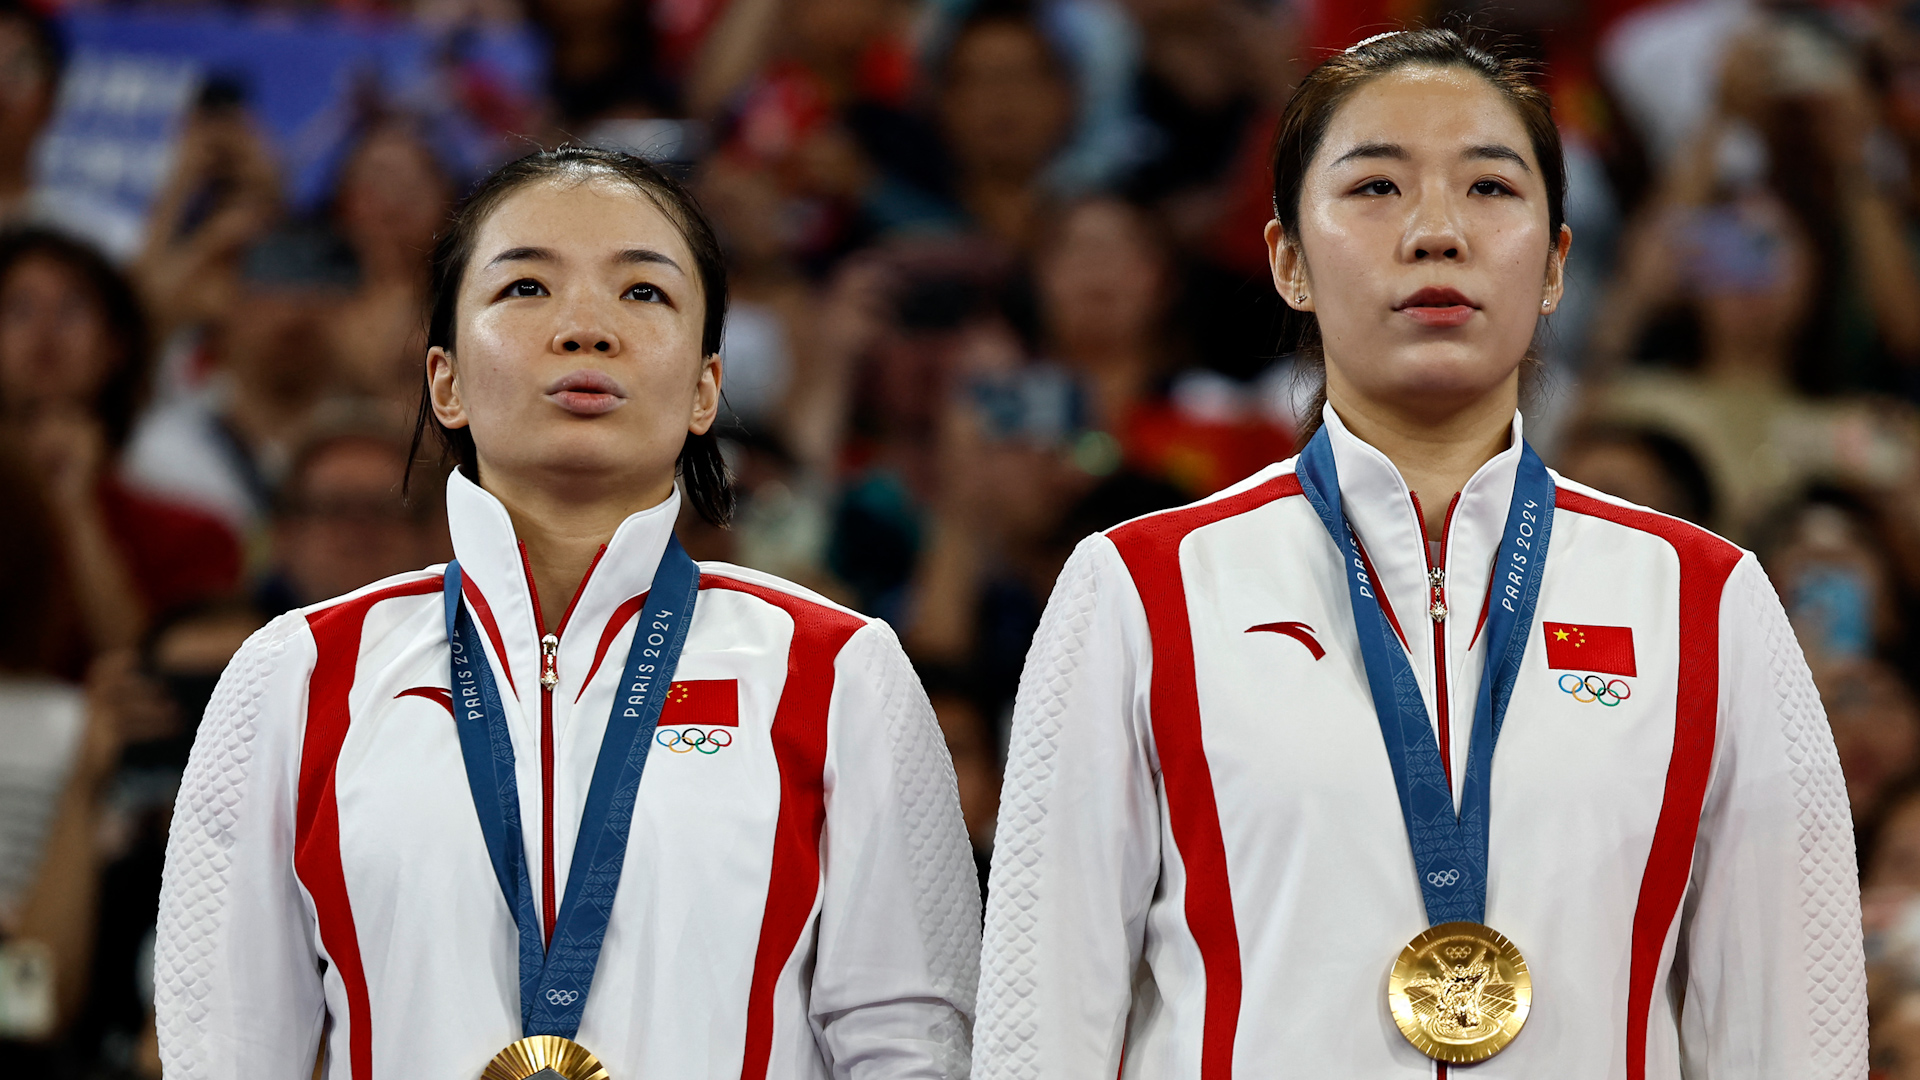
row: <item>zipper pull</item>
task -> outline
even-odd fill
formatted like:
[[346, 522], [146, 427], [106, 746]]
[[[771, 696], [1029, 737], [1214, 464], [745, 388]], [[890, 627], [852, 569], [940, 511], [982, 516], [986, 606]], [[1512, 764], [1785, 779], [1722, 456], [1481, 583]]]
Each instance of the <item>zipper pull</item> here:
[[1436, 598], [1433, 602], [1429, 610], [1429, 614], [1432, 620], [1437, 623], [1445, 620], [1448, 614], [1448, 610], [1444, 602]]
[[540, 641], [542, 660], [540, 683], [543, 690], [550, 693], [558, 683], [557, 656], [559, 642], [556, 634], [548, 633]]
[[1445, 569], [1438, 567], [1434, 567], [1429, 569], [1429, 577], [1430, 587], [1437, 590], [1444, 587], [1445, 581]]

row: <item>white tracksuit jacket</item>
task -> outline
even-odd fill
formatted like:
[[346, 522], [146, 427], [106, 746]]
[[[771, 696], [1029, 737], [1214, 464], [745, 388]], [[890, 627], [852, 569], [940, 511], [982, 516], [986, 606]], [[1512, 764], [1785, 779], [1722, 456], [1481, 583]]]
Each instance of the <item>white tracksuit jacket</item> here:
[[[1402, 1038], [1384, 1002], [1387, 975], [1402, 946], [1427, 926], [1394, 782], [1365, 677], [1340, 555], [1285, 461], [1204, 502], [1133, 521], [1082, 542], [1057, 583], [1020, 685], [989, 886], [975, 1068], [984, 1080], [1414, 1078], [1442, 1074], [1504, 1080], [1858, 1080], [1866, 1075], [1865, 989], [1852, 827], [1833, 742], [1791, 626], [1755, 557], [1701, 529], [1557, 478], [1549, 562], [1521, 670], [1493, 759], [1487, 922], [1522, 948], [1534, 983], [1531, 1018], [1504, 1052], [1474, 1067], [1436, 1067]], [[1486, 644], [1474, 639], [1517, 470], [1518, 441], [1474, 475], [1455, 503], [1440, 554], [1446, 618], [1433, 620], [1427, 548], [1410, 493], [1388, 458], [1348, 433], [1327, 409], [1345, 509], [1395, 615], [1459, 791]], [[1589, 672], [1548, 666], [1544, 622], [1630, 629], [1635, 675], [1606, 674], [1616, 705], [1562, 691]]]
[[[709, 562], [676, 678], [703, 692], [669, 696], [662, 732], [726, 732], [713, 753], [653, 749], [639, 792], [625, 867], [578, 1039], [620, 1080], [655, 1078], [964, 1078], [977, 968], [979, 894], [949, 758], [926, 698], [890, 629], [779, 579]], [[328, 1080], [473, 1080], [496, 1051], [521, 1036], [516, 926], [488, 860], [448, 704], [449, 652], [437, 566], [281, 617], [255, 635], [231, 662], [202, 724], [173, 817], [156, 946], [157, 1027], [168, 1080], [306, 1080], [325, 1031]], [[559, 632], [557, 688], [543, 695], [536, 600], [504, 506], [456, 473], [448, 486], [448, 514], [468, 600], [509, 716], [529, 873], [542, 910], [563, 893], [583, 804], [635, 619], [678, 511], [679, 497], [625, 520], [594, 567]]]

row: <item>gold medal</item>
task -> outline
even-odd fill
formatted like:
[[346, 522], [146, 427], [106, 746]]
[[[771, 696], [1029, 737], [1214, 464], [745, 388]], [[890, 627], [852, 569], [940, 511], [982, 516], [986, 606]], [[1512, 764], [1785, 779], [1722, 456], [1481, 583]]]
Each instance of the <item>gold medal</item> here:
[[523, 1038], [509, 1045], [493, 1058], [482, 1072], [480, 1080], [557, 1080], [610, 1080], [607, 1070], [591, 1053], [575, 1042], [558, 1036], [543, 1035]]
[[1513, 943], [1489, 927], [1474, 922], [1451, 922], [1435, 925], [1408, 943], [1393, 966], [1388, 985], [1388, 1003], [1396, 1024], [1411, 1043], [1430, 1058], [1447, 1063], [1471, 1063], [1486, 1060], [1507, 1046], [1525, 1023], [1531, 1007], [1531, 981], [1526, 961]]

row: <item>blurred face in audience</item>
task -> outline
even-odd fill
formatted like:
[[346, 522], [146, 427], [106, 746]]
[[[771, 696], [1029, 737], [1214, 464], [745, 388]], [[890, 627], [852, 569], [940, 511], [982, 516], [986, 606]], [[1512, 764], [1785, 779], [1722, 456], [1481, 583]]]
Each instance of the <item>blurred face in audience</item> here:
[[21, 259], [0, 283], [0, 400], [18, 412], [89, 407], [116, 362], [117, 345], [113, 342], [99, 301], [81, 277], [64, 263], [46, 255], [29, 255]]
[[718, 356], [701, 356], [705, 303], [693, 254], [680, 230], [647, 195], [622, 181], [598, 179], [543, 181], [512, 192], [481, 225], [457, 298], [453, 352], [430, 350], [429, 375], [436, 414], [447, 427], [471, 427], [483, 483], [534, 483], [546, 488], [578, 482], [668, 494], [678, 455], [689, 432], [704, 433], [716, 416], [721, 374]]
[[359, 147], [343, 174], [338, 195], [339, 218], [357, 249], [376, 245], [401, 249], [423, 265], [431, 250], [436, 231], [445, 223], [450, 194], [447, 182], [428, 148], [402, 129], [390, 127], [378, 129]]
[[1813, 298], [1814, 256], [1803, 233], [1776, 199], [1759, 197], [1698, 212], [1683, 226], [1681, 242], [1687, 278], [1692, 284], [1709, 350], [1725, 355], [1751, 354], [1773, 360], [1789, 347], [1808, 314]]
[[1888, 784], [1913, 769], [1920, 756], [1920, 716], [1904, 684], [1892, 670], [1880, 662], [1863, 660], [1822, 666], [1815, 679], [1833, 732], [1856, 821], [1871, 811]]
[[405, 447], [374, 438], [340, 438], [324, 445], [307, 458], [291, 481], [295, 489], [276, 528], [277, 561], [302, 603], [312, 603], [342, 594], [423, 564], [425, 530], [403, 501], [398, 487], [406, 462]]
[[1101, 199], [1080, 204], [1070, 211], [1051, 247], [1041, 258], [1038, 275], [1048, 329], [1068, 357], [1097, 353], [1113, 340], [1133, 344], [1151, 335], [1167, 306], [1170, 277], [1164, 256], [1149, 236], [1139, 211], [1119, 200]]
[[1874, 850], [1864, 853], [1867, 864], [1864, 885], [1871, 888], [1894, 888], [1920, 892], [1920, 798], [1908, 797], [1896, 802], [1886, 810], [1875, 839]]
[[1275, 281], [1287, 302], [1316, 314], [1325, 348], [1328, 396], [1335, 406], [1368, 401], [1434, 423], [1495, 395], [1517, 404], [1518, 374], [1546, 302], [1557, 303], [1570, 231], [1550, 234], [1548, 193], [1521, 117], [1496, 88], [1477, 75], [1457, 68], [1415, 64], [1364, 82], [1338, 109], [1304, 176], [1296, 237], [1286, 237], [1276, 221], [1267, 227]]
[[966, 174], [1025, 181], [1044, 167], [1063, 141], [1072, 118], [1072, 91], [1037, 30], [1027, 23], [1009, 19], [991, 21], [975, 27], [953, 44], [939, 108], [950, 148]]
[[332, 375], [333, 359], [326, 330], [328, 318], [336, 314], [345, 294], [332, 288], [250, 284], [222, 325], [218, 351], [227, 370], [252, 389], [282, 402], [309, 404], [318, 397]]
[[0, 149], [10, 155], [25, 154], [50, 114], [53, 95], [52, 75], [36, 48], [31, 30], [19, 19], [0, 18]]

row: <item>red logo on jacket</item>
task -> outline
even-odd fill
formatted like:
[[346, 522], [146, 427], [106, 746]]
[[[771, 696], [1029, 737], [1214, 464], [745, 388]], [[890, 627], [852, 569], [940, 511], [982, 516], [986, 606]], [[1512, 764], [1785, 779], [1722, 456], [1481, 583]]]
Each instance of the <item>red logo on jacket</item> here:
[[1542, 622], [1548, 668], [1555, 670], [1574, 670], [1628, 676], [1637, 674], [1631, 627]]

